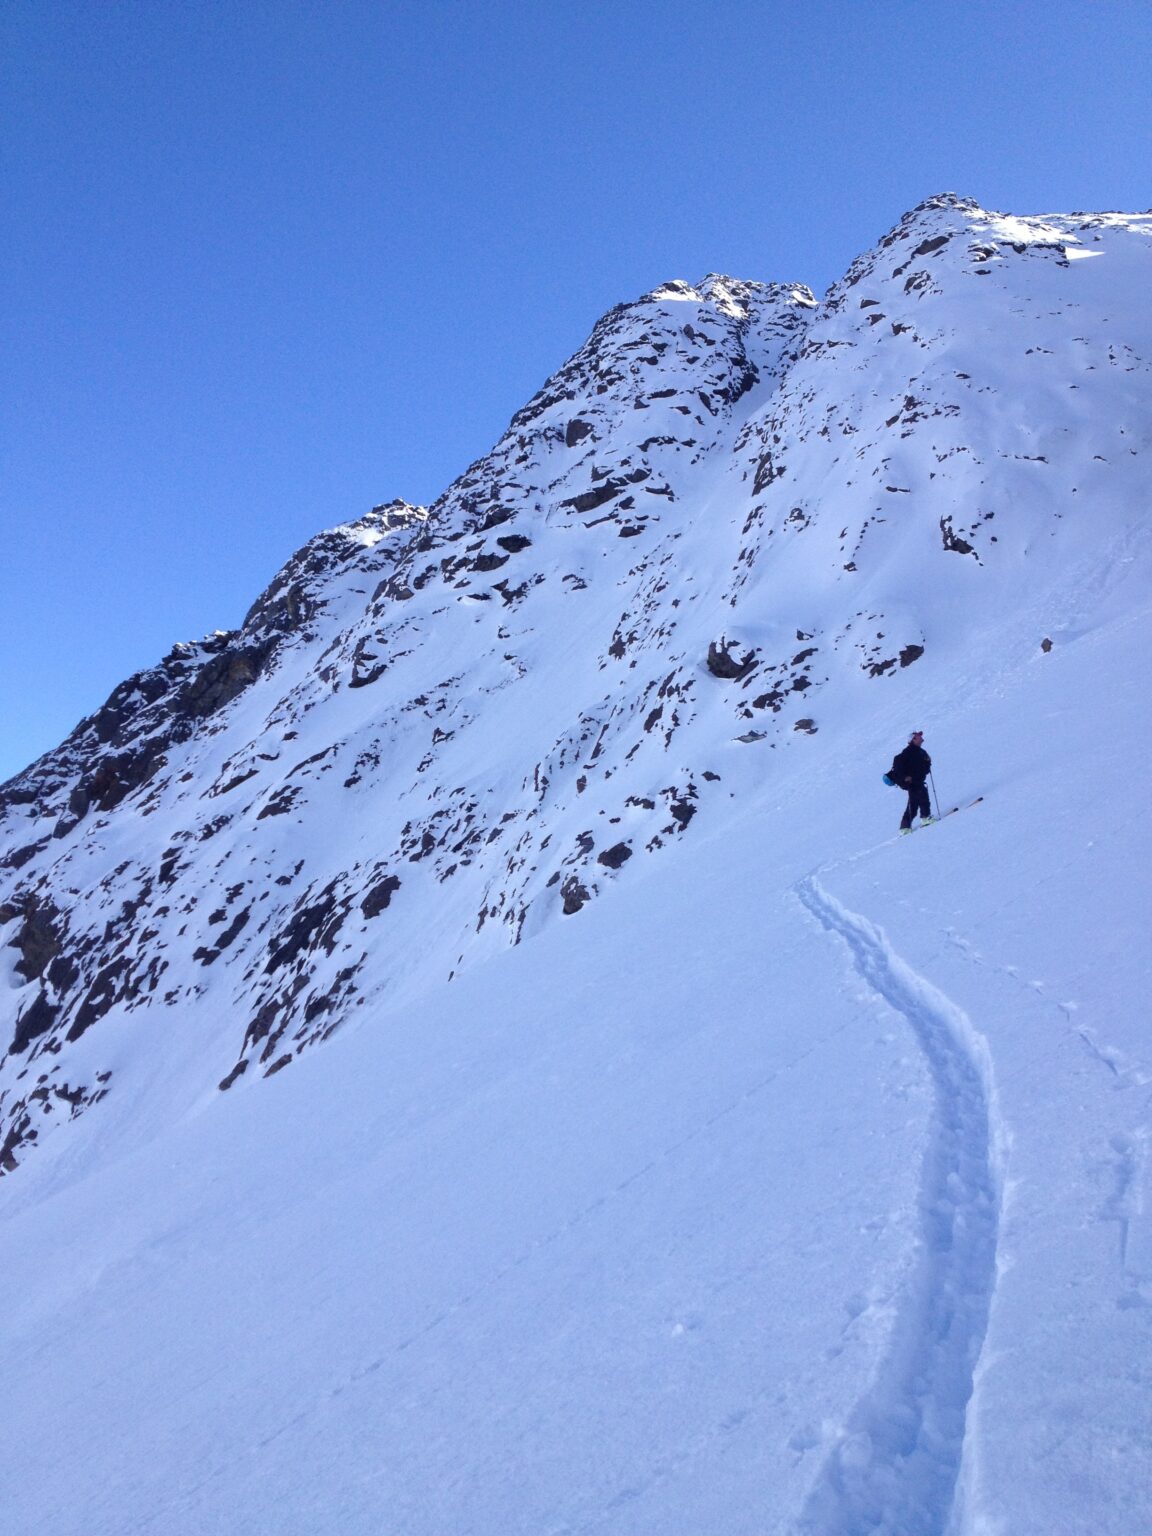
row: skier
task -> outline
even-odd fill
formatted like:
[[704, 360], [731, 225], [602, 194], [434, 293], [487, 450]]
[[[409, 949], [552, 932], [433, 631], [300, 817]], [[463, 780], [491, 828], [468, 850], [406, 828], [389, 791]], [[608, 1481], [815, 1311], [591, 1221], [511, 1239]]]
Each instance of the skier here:
[[913, 819], [919, 814], [922, 826], [934, 821], [926, 781], [932, 765], [930, 757], [923, 747], [924, 734], [918, 730], [911, 734], [908, 745], [895, 757], [889, 773], [892, 780], [908, 792], [908, 803], [902, 819], [900, 829], [902, 833], [911, 832]]

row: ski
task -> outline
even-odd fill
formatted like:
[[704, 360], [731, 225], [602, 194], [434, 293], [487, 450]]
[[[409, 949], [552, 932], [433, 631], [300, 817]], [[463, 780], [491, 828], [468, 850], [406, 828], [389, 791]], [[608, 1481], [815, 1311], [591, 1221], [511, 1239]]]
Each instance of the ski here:
[[921, 822], [916, 826], [901, 829], [901, 835], [907, 835], [928, 825], [935, 824], [956, 813], [982, 803], [984, 796], [980, 795], [969, 802], [955, 805], [927, 823]]
[[977, 797], [970, 802], [953, 806], [949, 811], [943, 813], [939, 820], [951, 815], [961, 810], [969, 808], [983, 802], [984, 796], [977, 796]]

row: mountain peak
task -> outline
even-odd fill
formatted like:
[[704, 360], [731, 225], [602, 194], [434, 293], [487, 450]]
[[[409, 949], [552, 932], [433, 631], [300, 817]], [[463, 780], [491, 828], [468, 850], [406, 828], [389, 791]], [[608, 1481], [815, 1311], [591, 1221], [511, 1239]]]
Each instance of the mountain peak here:
[[[314, 538], [290, 558], [235, 631], [217, 631], [129, 679], [57, 749], [0, 790], [0, 1261], [6, 1528], [46, 1536], [112, 1532], [603, 1532], [1072, 1530], [1115, 1536], [1151, 1529], [1145, 1360], [1152, 1290], [1146, 916], [1152, 849], [1144, 817], [1111, 818], [1147, 748], [1149, 421], [1152, 411], [1149, 220], [1131, 215], [994, 215], [950, 194], [905, 217], [817, 306], [805, 289], [710, 275], [611, 309], [492, 446], [427, 509], [396, 500]], [[898, 836], [905, 797], [880, 781], [913, 726], [926, 731], [941, 819]]]
[[[93, 1102], [108, 1025], [180, 1009], [203, 1022], [202, 1055], [180, 1095], [278, 1070], [351, 1017], [362, 999], [414, 995], [490, 953], [569, 918], [697, 826], [722, 820], [748, 772], [731, 754], [758, 744], [780, 764], [809, 751], [859, 685], [892, 687], [910, 671], [930, 676], [964, 646], [964, 623], [940, 616], [999, 602], [1017, 581], [1053, 581], [1078, 549], [1080, 486], [1109, 483], [1120, 506], [1142, 422], [1146, 367], [1120, 341], [1147, 247], [1123, 221], [1011, 220], [948, 192], [919, 205], [818, 304], [806, 287], [709, 274], [694, 284], [676, 279], [609, 311], [484, 455], [428, 509], [395, 500], [307, 542], [254, 602], [241, 627], [182, 647], [125, 683], [61, 745], [0, 792], [0, 916], [19, 961], [6, 1001], [9, 1049], [0, 1070], [0, 1120], [9, 1167], [25, 1156], [53, 1116], [30, 1112], [24, 1076], [31, 1068]], [[1090, 397], [1098, 427], [1090, 446], [1077, 423]], [[1077, 242], [1095, 261], [1068, 287]], [[1083, 307], [1094, 302], [1110, 318], [1094, 332]]]

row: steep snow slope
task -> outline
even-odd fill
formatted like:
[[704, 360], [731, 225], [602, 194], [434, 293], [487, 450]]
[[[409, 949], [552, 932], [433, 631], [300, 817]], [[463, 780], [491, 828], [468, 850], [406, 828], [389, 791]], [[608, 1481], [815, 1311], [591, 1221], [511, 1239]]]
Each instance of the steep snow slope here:
[[[569, 916], [741, 791], [715, 754], [739, 735], [763, 758], [827, 750], [814, 736], [857, 699], [895, 726], [904, 672], [916, 665], [969, 685], [973, 624], [1121, 546], [1143, 515], [1148, 411], [1147, 218], [1002, 219], [952, 197], [917, 208], [817, 306], [806, 290], [717, 279], [667, 286], [604, 317], [585, 346], [514, 420], [505, 438], [427, 513], [398, 503], [315, 540], [286, 567], [237, 633], [178, 648], [158, 667], [128, 682], [59, 749], [4, 788], [7, 1055], [0, 1066], [0, 1163], [10, 1169], [56, 1117], [108, 1094], [159, 1125], [208, 1086], [278, 1070], [361, 1008], [420, 995], [479, 957]], [[150, 1080], [142, 1098], [126, 1080], [143, 1069]]]
[[[696, 291], [680, 283], [605, 317], [586, 346], [518, 417], [492, 455], [463, 477], [429, 514], [395, 504], [302, 550], [257, 604], [240, 634], [184, 648], [124, 687], [56, 753], [7, 788], [15, 885], [0, 914], [15, 925], [14, 1028], [4, 1087], [8, 1161], [33, 1131], [39, 1105], [84, 1102], [122, 1058], [109, 1044], [114, 1032], [155, 1037], [153, 1002], [165, 1004], [165, 1038], [194, 1031], [189, 1051], [208, 1083], [283, 1066], [302, 1045], [328, 1034], [361, 999], [440, 982], [470, 954], [519, 938], [535, 902], [538, 923], [579, 908], [617, 859], [680, 834], [695, 812], [704, 768], [667, 748], [698, 680], [697, 640], [676, 634], [679, 524], [664, 528], [657, 511], [675, 502], [672, 480], [696, 490], [728, 456], [731, 408], [758, 380], [767, 391], [786, 344], [814, 303], [805, 293], [712, 280]], [[614, 818], [634, 835], [593, 836], [586, 829]], [[30, 1062], [48, 1066], [30, 1099]]]
[[[882, 749], [866, 711], [840, 721], [837, 747], [812, 767], [798, 762], [749, 796], [748, 814], [669, 855], [564, 926], [473, 968], [418, 1007], [381, 1010], [257, 1093], [216, 1097], [151, 1143], [13, 1215], [0, 1230], [6, 1394], [16, 1424], [3, 1449], [5, 1529], [17, 1532], [629, 1532], [1132, 1533], [1152, 1517], [1147, 1432], [1152, 1274], [1146, 1154], [1152, 1117], [1152, 1056], [1146, 1034], [1148, 826], [1097, 813], [1125, 792], [1127, 758], [1150, 746], [1135, 670], [1147, 640], [1146, 569], [1049, 656], [988, 662], [982, 692], [959, 702], [923, 686], [905, 700], [931, 730], [940, 781], [985, 803], [902, 840], [884, 790], [858, 764]], [[36, 1158], [8, 1186], [42, 1177]]]
[[[21, 1435], [5, 1447], [6, 1527], [19, 1531], [794, 1532], [1132, 1532], [1150, 1523], [1146, 1402], [1152, 1261], [1146, 1215], [1152, 1064], [1145, 1030], [1148, 831], [1128, 813], [1131, 770], [1147, 751], [1148, 217], [1006, 218], [945, 197], [916, 209], [825, 298], [711, 277], [614, 310], [483, 460], [427, 512], [397, 503], [314, 541], [282, 571], [238, 633], [179, 648], [3, 791], [10, 1047], [2, 1065], [5, 1379]], [[880, 773], [913, 724], [927, 729], [943, 797], [984, 803], [904, 840]], [[328, 1046], [267, 1085], [252, 1082], [342, 1026]]]

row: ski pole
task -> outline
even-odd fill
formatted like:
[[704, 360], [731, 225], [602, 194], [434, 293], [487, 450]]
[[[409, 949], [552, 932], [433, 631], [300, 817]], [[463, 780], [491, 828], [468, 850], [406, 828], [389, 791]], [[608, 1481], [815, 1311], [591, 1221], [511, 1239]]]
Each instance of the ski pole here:
[[936, 806], [936, 818], [940, 819], [940, 813], [939, 802], [934, 781], [934, 777], [931, 770], [929, 770], [929, 777], [932, 787], [932, 791]]

